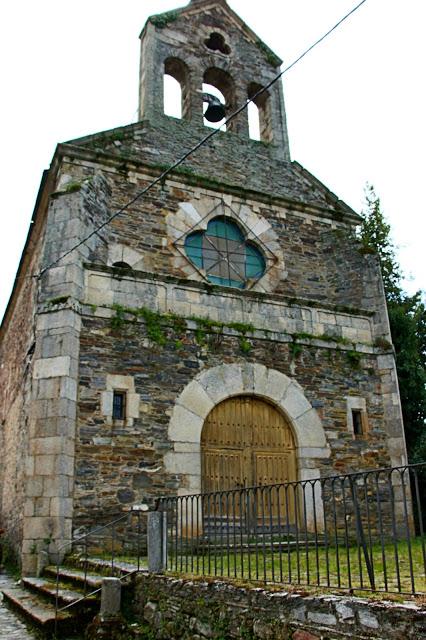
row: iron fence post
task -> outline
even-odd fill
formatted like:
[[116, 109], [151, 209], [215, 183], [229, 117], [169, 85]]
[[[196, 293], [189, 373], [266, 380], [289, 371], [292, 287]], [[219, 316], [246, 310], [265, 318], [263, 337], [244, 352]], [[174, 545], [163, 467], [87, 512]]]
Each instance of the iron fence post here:
[[373, 566], [368, 551], [359, 506], [354, 483], [354, 477], [349, 476], [351, 490], [354, 508], [356, 528], [357, 539], [363, 550], [364, 557], [371, 587], [374, 592], [375, 589], [375, 579]]

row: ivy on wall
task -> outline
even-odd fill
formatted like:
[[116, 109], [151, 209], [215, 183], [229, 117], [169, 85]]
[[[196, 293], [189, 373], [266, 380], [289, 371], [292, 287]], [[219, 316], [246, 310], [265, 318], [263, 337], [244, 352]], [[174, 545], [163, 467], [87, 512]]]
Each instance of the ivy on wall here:
[[[184, 347], [183, 334], [188, 330], [193, 330], [196, 342], [199, 346], [208, 348], [213, 351], [219, 347], [224, 335], [224, 330], [232, 330], [238, 335], [239, 345], [241, 353], [246, 354], [250, 353], [253, 345], [248, 336], [256, 331], [262, 331], [265, 337], [274, 332], [264, 329], [260, 330], [248, 323], [232, 322], [226, 323], [203, 317], [194, 316], [186, 317], [171, 313], [161, 313], [153, 311], [145, 307], [135, 308], [115, 304], [110, 307], [115, 313], [110, 320], [110, 326], [114, 331], [118, 331], [123, 327], [141, 320], [145, 323], [148, 338], [157, 345], [164, 346], [168, 343], [173, 343], [177, 351]], [[352, 369], [359, 369], [361, 365], [362, 354], [356, 350], [354, 343], [343, 337], [325, 334], [317, 335], [304, 332], [292, 334], [292, 340], [289, 344], [289, 351], [292, 359], [296, 359], [302, 354], [304, 346], [300, 341], [304, 342], [313, 340], [328, 343], [332, 342], [336, 344], [335, 350], [339, 350], [340, 344], [353, 349], [342, 351]], [[170, 329], [182, 337], [171, 340], [167, 334]], [[387, 344], [367, 345], [382, 348], [385, 352], [392, 345]]]
[[[253, 325], [235, 322], [225, 323], [201, 317], [192, 316], [188, 318], [171, 313], [158, 313], [144, 307], [134, 308], [115, 304], [111, 307], [115, 313], [111, 319], [110, 324], [112, 329], [117, 331], [127, 324], [141, 320], [145, 322], [147, 335], [151, 341], [161, 346], [165, 346], [168, 340], [167, 329], [171, 328], [178, 334], [184, 333], [188, 328], [188, 322], [195, 323], [195, 339], [200, 346], [207, 346], [213, 348], [220, 343], [225, 328], [235, 331], [239, 336], [240, 349], [244, 353], [248, 353], [251, 349], [251, 342], [246, 338], [246, 333], [252, 333], [256, 330]], [[175, 347], [179, 349], [184, 345], [181, 340], [175, 341]]]

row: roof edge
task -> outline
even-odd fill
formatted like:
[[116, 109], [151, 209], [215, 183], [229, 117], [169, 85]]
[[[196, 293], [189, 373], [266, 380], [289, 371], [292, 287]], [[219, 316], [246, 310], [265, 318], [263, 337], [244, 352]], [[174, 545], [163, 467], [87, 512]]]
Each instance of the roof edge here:
[[335, 194], [322, 182], [311, 173], [302, 165], [293, 159], [292, 163], [294, 167], [303, 177], [321, 190], [326, 196], [330, 203], [333, 203], [335, 207], [341, 211], [341, 213], [352, 218], [355, 224], [361, 224], [362, 220], [362, 216], [359, 214]]
[[49, 168], [43, 171], [26, 239], [21, 255], [10, 296], [3, 315], [0, 326], [0, 343], [6, 332], [16, 304], [22, 284], [24, 280], [32, 255], [32, 250], [36, 245], [36, 234], [42, 231], [44, 219], [47, 212], [47, 204], [52, 184], [55, 179], [59, 165], [60, 154], [57, 147]]
[[238, 28], [242, 30], [245, 34], [260, 50], [269, 64], [275, 68], [281, 65], [283, 61], [244, 21], [228, 4], [226, 0], [190, 0], [189, 4], [170, 11], [152, 15], [148, 17], [139, 37], [142, 38], [148, 25], [151, 24], [160, 29], [164, 28], [179, 18], [181, 14], [189, 14], [198, 13], [210, 6], [219, 5], [227, 12]]
[[[323, 192], [327, 194], [330, 203], [334, 205], [334, 209], [315, 203], [305, 203], [299, 200], [279, 194], [273, 194], [251, 189], [246, 190], [248, 198], [257, 199], [263, 202], [271, 202], [291, 204], [296, 210], [307, 211], [319, 217], [334, 218], [339, 222], [344, 216], [346, 223], [357, 224], [361, 220], [360, 216], [321, 183], [298, 163], [291, 163], [306, 173], [305, 179], [309, 180], [310, 175], [312, 179], [311, 182], [320, 187]], [[111, 152], [92, 149], [86, 146], [70, 142], [58, 145], [58, 153], [63, 156], [85, 160], [91, 160], [96, 158], [98, 162], [111, 166], [122, 166], [124, 161], [136, 171], [144, 170], [155, 177], [161, 174], [169, 165], [157, 165], [146, 160], [141, 160], [136, 157], [125, 157]], [[169, 174], [170, 179], [179, 179], [183, 182], [190, 185], [197, 185], [201, 182], [217, 190], [218, 186], [217, 181], [202, 175], [197, 175], [177, 169]], [[239, 185], [221, 181], [221, 188], [224, 193], [239, 193], [241, 188]]]

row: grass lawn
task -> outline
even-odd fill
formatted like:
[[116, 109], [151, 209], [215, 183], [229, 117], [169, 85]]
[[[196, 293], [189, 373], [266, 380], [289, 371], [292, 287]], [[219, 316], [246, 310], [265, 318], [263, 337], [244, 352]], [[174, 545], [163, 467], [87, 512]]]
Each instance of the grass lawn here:
[[[197, 554], [169, 554], [169, 571], [180, 572], [211, 576], [220, 576], [250, 580], [269, 582], [367, 590], [371, 588], [367, 566], [367, 561], [361, 548], [346, 545], [313, 547], [300, 542], [297, 548], [290, 548], [283, 544], [281, 549], [278, 543], [271, 548], [268, 540], [263, 544], [261, 538], [256, 545], [251, 545], [249, 549], [231, 549], [229, 554], [223, 554], [223, 546], [220, 553], [212, 547], [209, 553]], [[422, 539], [417, 538], [410, 540], [410, 545], [405, 541], [372, 545], [367, 554], [370, 566], [373, 570], [375, 590], [391, 592], [426, 593], [426, 586]]]

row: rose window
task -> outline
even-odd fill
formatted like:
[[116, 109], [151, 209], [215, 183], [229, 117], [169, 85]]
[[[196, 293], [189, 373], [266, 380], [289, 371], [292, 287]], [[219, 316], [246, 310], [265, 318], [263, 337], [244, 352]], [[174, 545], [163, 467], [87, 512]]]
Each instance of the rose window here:
[[212, 283], [231, 287], [244, 288], [256, 281], [266, 272], [266, 261], [264, 255], [254, 242], [246, 239], [241, 229], [235, 222], [228, 218], [221, 216], [211, 219], [206, 230], [198, 230], [188, 234], [184, 242], [184, 249], [186, 256], [197, 269]]

